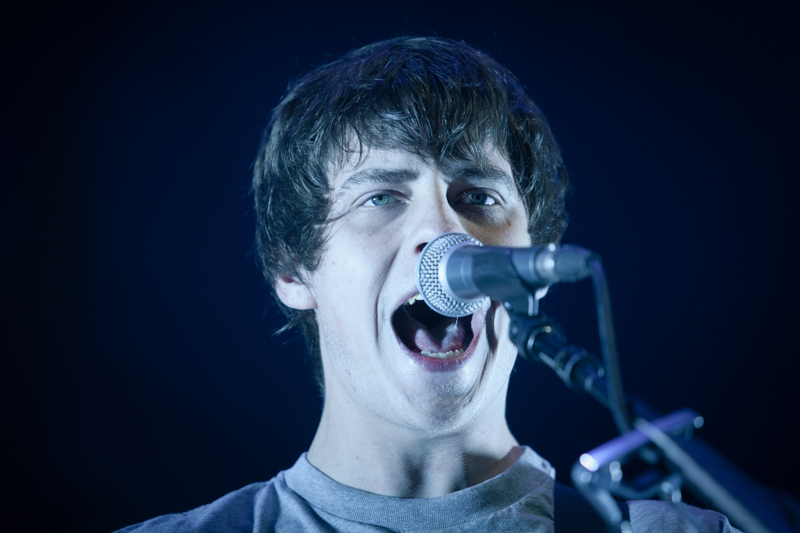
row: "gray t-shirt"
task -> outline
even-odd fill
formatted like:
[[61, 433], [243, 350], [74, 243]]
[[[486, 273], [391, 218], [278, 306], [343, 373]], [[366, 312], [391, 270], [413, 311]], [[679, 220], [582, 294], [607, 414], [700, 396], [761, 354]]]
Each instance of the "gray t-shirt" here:
[[[292, 468], [280, 473], [270, 481], [252, 484], [229, 494], [212, 503], [185, 513], [166, 515], [123, 529], [117, 533], [212, 533], [329, 532], [368, 533], [392, 531], [412, 532], [435, 531], [441, 533], [503, 531], [553, 533], [554, 502], [553, 497], [555, 472], [549, 463], [526, 446], [524, 452], [516, 462], [498, 476], [472, 487], [437, 498], [409, 499], [383, 496], [359, 490], [336, 482], [311, 465], [303, 454]], [[722, 514], [682, 505], [680, 513], [670, 504], [654, 501], [633, 501], [628, 503], [633, 533], [654, 532], [693, 532], [689, 516], [703, 526], [702, 532], [737, 533]]]

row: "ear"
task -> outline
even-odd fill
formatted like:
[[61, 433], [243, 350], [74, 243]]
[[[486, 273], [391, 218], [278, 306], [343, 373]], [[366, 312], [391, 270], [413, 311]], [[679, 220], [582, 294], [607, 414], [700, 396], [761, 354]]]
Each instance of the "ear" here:
[[278, 296], [282, 303], [288, 307], [293, 309], [302, 310], [313, 309], [317, 306], [316, 301], [308, 286], [298, 279], [294, 277], [285, 275], [279, 275], [276, 280], [275, 288]]

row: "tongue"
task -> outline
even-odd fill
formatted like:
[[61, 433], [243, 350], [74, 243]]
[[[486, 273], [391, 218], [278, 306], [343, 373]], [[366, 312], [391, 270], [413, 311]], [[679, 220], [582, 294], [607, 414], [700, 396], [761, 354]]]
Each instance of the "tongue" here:
[[402, 338], [411, 342], [418, 351], [429, 350], [427, 351], [442, 353], [464, 348], [463, 344], [466, 333], [466, 318], [443, 320], [429, 331], [425, 325], [418, 321], [409, 317], [400, 333]]

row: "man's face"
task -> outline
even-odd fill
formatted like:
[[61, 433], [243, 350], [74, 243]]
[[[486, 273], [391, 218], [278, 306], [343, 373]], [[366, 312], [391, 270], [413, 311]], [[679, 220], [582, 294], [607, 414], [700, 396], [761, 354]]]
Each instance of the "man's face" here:
[[[507, 337], [508, 315], [498, 302], [488, 303], [472, 316], [453, 319], [434, 314], [422, 300], [407, 304], [417, 293], [414, 276], [416, 262], [425, 244], [440, 234], [450, 232], [468, 233], [487, 245], [530, 246], [526, 210], [513, 182], [510, 165], [495, 149], [487, 154], [488, 164], [480, 165], [453, 161], [440, 165], [402, 150], [367, 149], [359, 161], [358, 153], [331, 171], [332, 207], [328, 238], [319, 268], [308, 276], [305, 284], [315, 304], [325, 379], [326, 409], [335, 408], [349, 417], [366, 417], [402, 427], [436, 433], [454, 430], [473, 420], [495, 402], [505, 402], [505, 391], [517, 351]], [[422, 355], [423, 349], [440, 357]], [[443, 359], [444, 351], [457, 354]]]

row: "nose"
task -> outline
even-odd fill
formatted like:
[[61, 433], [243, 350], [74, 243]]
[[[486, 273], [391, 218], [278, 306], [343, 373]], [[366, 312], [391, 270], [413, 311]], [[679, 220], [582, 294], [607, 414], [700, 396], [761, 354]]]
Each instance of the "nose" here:
[[447, 197], [446, 190], [441, 187], [436, 187], [431, 192], [415, 202], [414, 223], [410, 242], [414, 248], [415, 255], [419, 254], [432, 239], [444, 233], [455, 232], [466, 233], [458, 213], [450, 204]]

